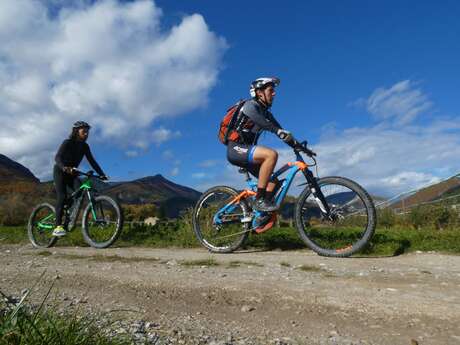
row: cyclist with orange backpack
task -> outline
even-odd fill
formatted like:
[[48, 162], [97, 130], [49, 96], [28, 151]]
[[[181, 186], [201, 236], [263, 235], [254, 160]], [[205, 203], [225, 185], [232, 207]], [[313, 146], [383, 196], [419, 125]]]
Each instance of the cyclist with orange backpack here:
[[[273, 194], [277, 181], [269, 181], [271, 175], [277, 162], [278, 154], [275, 150], [257, 144], [258, 138], [263, 131], [269, 131], [275, 134], [281, 139], [288, 144], [293, 142], [293, 137], [291, 133], [283, 129], [269, 110], [276, 94], [275, 87], [279, 85], [280, 81], [277, 77], [264, 78], [257, 79], [251, 83], [250, 90], [251, 99], [239, 103], [233, 108], [232, 121], [226, 125], [226, 131], [224, 140], [227, 145], [227, 158], [231, 164], [247, 169], [253, 175], [258, 178], [258, 186], [256, 198], [253, 208], [260, 211], [264, 211], [268, 212], [275, 211], [278, 207], [273, 201]], [[223, 125], [221, 125], [219, 136], [221, 137]]]

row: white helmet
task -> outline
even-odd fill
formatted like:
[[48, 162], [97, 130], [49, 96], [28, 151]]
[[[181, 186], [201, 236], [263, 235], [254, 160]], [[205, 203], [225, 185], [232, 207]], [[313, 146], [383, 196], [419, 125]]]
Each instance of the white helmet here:
[[276, 77], [262, 77], [253, 81], [250, 86], [250, 94], [252, 98], [256, 97], [256, 90], [262, 88], [263, 88], [269, 84], [273, 84], [276, 88], [280, 83], [280, 79]]

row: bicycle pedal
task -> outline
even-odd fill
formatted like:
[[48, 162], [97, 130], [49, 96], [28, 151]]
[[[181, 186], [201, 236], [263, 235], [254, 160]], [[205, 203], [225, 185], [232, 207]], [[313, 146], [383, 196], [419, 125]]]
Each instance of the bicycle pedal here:
[[252, 217], [248, 216], [246, 217], [245, 217], [241, 219], [241, 223], [248, 223], [252, 221]]

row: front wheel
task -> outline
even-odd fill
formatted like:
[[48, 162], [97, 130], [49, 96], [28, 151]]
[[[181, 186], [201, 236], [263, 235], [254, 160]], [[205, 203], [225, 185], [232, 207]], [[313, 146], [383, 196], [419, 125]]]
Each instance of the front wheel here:
[[370, 240], [375, 230], [376, 222], [376, 211], [372, 200], [367, 192], [359, 185], [353, 181], [342, 177], [326, 177], [316, 181], [329, 207], [329, 214], [325, 214], [326, 207], [316, 198], [308, 187], [302, 192], [296, 204], [295, 215], [296, 226], [302, 240], [314, 251], [320, 255], [332, 257], [348, 257], [364, 248]]
[[249, 226], [251, 220], [249, 216], [250, 210], [244, 199], [237, 199], [238, 193], [235, 189], [225, 186], [218, 186], [210, 189], [203, 193], [196, 205], [193, 212], [193, 229], [200, 243], [212, 252], [223, 253], [229, 253], [241, 246], [248, 236]]
[[113, 244], [120, 235], [123, 225], [123, 215], [120, 207], [116, 201], [109, 197], [101, 195], [102, 196], [96, 196], [86, 207], [83, 213], [82, 226], [82, 233], [85, 241], [91, 246], [95, 248], [106, 248]]
[[55, 225], [55, 208], [51, 204], [47, 203], [43, 203], [36, 206], [33, 210], [29, 218], [28, 225], [28, 235], [29, 239], [34, 247], [39, 248], [46, 248], [51, 247], [57, 242], [57, 237], [52, 235]]

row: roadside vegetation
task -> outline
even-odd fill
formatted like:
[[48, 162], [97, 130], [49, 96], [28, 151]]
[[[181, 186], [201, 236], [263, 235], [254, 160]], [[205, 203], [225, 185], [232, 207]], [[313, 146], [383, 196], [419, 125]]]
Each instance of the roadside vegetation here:
[[[364, 256], [397, 255], [413, 251], [434, 251], [446, 253], [460, 254], [460, 226], [459, 211], [449, 206], [421, 206], [410, 210], [406, 214], [398, 215], [387, 209], [379, 211], [377, 230], [369, 246], [359, 254]], [[137, 223], [127, 223], [120, 237], [114, 246], [125, 247], [133, 246], [154, 247], [179, 247], [183, 248], [200, 247], [193, 232], [189, 215], [176, 220], [163, 220], [153, 226]], [[305, 247], [291, 221], [280, 221], [278, 226], [263, 234], [250, 236], [248, 241], [243, 249], [289, 250], [304, 249]], [[26, 225], [0, 226], [0, 243], [28, 243]], [[58, 241], [57, 246], [86, 246], [78, 227], [69, 234]], [[337, 242], [341, 239], [338, 233]]]
[[11, 345], [23, 345], [21, 344], [34, 345], [45, 344], [50, 345], [67, 344], [120, 345], [132, 343], [128, 337], [117, 335], [111, 335], [106, 331], [110, 329], [110, 321], [101, 321], [93, 317], [79, 313], [76, 310], [63, 312], [54, 307], [47, 306], [47, 299], [52, 288], [43, 299], [41, 303], [36, 305], [28, 303], [29, 290], [25, 292], [21, 299], [12, 298], [0, 291], [0, 344]]

